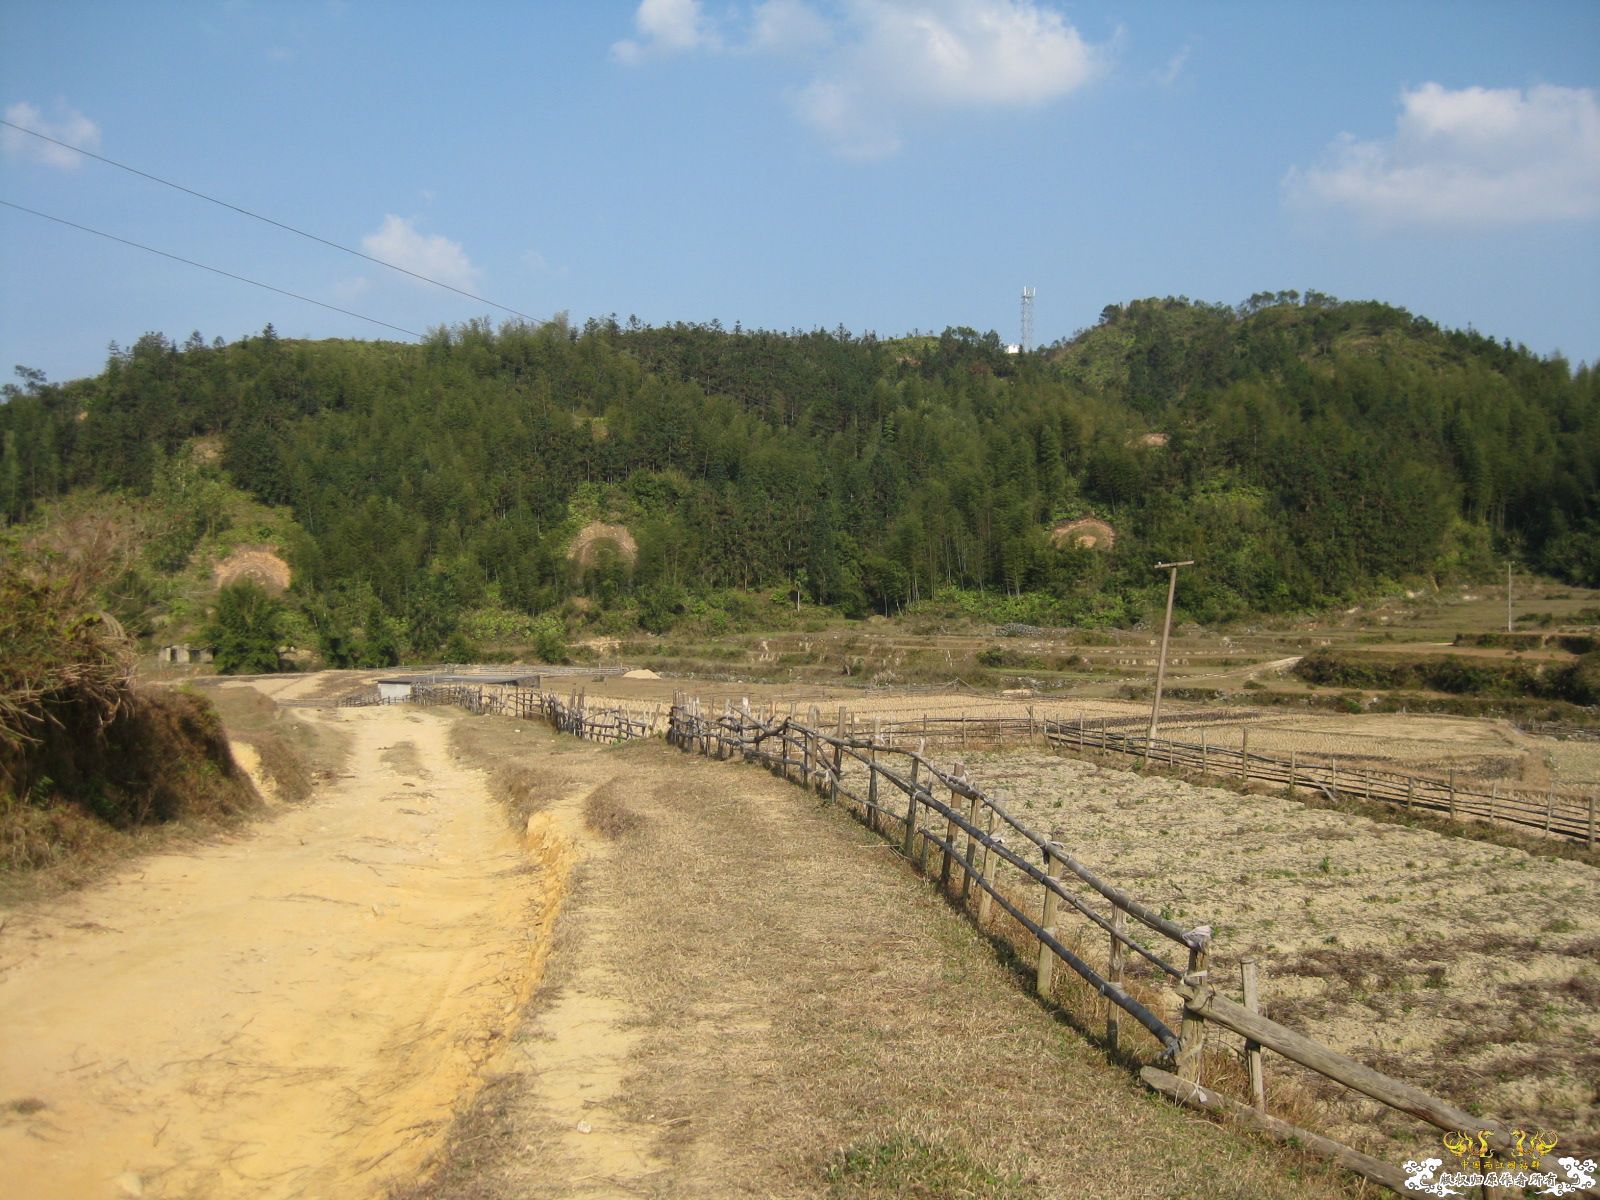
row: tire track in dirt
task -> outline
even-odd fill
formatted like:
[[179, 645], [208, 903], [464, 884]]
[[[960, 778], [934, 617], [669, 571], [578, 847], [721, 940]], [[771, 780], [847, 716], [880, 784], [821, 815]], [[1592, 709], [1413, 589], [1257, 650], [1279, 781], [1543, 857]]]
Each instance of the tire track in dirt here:
[[523, 844], [488, 796], [483, 773], [453, 763], [446, 741], [449, 718], [399, 708], [305, 714], [305, 719], [336, 724], [353, 737], [352, 771], [313, 799], [236, 839], [144, 859], [123, 876], [80, 894], [11, 915], [0, 937], [0, 1158], [11, 1194], [45, 1198], [370, 1196], [416, 1170], [534, 982], [559, 887], [543, 843]]

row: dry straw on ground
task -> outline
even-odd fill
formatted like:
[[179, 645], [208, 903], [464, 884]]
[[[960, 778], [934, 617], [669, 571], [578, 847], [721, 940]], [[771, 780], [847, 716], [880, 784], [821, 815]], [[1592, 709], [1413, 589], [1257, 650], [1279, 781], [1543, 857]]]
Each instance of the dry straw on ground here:
[[1105, 550], [1113, 549], [1115, 542], [1115, 531], [1107, 522], [1094, 518], [1084, 518], [1060, 523], [1052, 528], [1050, 535], [1051, 544], [1059, 548], [1081, 548]]
[[216, 564], [213, 570], [213, 584], [219, 589], [247, 580], [256, 583], [270, 594], [281, 594], [291, 583], [291, 572], [287, 563], [279, 556], [274, 547], [262, 545], [240, 547]]
[[594, 565], [602, 545], [610, 544], [621, 560], [631, 567], [637, 560], [637, 544], [625, 525], [594, 521], [583, 527], [574, 539], [568, 553], [568, 559], [581, 567], [586, 568]]

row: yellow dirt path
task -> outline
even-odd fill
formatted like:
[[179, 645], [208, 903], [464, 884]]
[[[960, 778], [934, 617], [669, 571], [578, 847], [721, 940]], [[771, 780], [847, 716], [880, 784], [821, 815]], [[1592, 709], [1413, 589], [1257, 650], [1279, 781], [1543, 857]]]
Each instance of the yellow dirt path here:
[[143, 860], [125, 875], [83, 893], [9, 915], [0, 934], [0, 1191], [33, 1198], [160, 1197], [364, 1197], [413, 1172], [434, 1144], [500, 1030], [528, 994], [547, 924], [543, 877], [488, 796], [483, 773], [453, 763], [446, 744], [448, 718], [406, 708], [308, 712], [305, 719], [337, 723], [354, 738], [350, 772], [306, 803], [234, 840]]

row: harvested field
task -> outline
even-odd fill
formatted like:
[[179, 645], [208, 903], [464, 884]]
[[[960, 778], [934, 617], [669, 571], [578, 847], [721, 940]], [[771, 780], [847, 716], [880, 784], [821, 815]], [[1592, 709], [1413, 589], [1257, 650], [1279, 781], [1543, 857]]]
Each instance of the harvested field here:
[[[1275, 796], [1245, 795], [1033, 752], [973, 755], [968, 770], [983, 786], [1000, 792], [1023, 821], [1063, 842], [1082, 861], [1181, 924], [1213, 926], [1212, 979], [1238, 996], [1239, 962], [1252, 957], [1260, 964], [1265, 1013], [1351, 1056], [1474, 1111], [1554, 1130], [1568, 1152], [1600, 1148], [1600, 869], [1315, 809]], [[1432, 1139], [1424, 1126], [1362, 1101], [1269, 1055], [1269, 1099], [1274, 1079], [1293, 1080], [1301, 1101], [1337, 1102], [1322, 1118], [1335, 1134], [1382, 1157], [1415, 1152]]]
[[[1338, 713], [1208, 705], [1164, 703], [1160, 735], [1195, 742], [1203, 732], [1210, 745], [1238, 749], [1248, 728], [1250, 751], [1326, 762], [1337, 757], [1342, 767], [1385, 769], [1444, 778], [1453, 770], [1461, 780], [1526, 788], [1590, 789], [1600, 782], [1600, 743], [1568, 741], [1521, 731], [1511, 721], [1423, 714]], [[793, 709], [802, 720], [813, 705], [823, 726], [831, 728], [841, 705], [861, 721], [916, 722], [922, 717], [1026, 717], [1031, 710], [1036, 717], [1074, 725], [1081, 716], [1089, 723], [1105, 720], [1142, 733], [1149, 702], [1077, 697], [1011, 697], [952, 691], [875, 691], [762, 684], [690, 685], [689, 695], [700, 697], [704, 711], [719, 712], [725, 702], [773, 703], [781, 713]], [[682, 681], [609, 678], [582, 685], [591, 699], [633, 704], [665, 700], [686, 687]], [[1191, 718], [1201, 711], [1207, 716], [1202, 724]]]

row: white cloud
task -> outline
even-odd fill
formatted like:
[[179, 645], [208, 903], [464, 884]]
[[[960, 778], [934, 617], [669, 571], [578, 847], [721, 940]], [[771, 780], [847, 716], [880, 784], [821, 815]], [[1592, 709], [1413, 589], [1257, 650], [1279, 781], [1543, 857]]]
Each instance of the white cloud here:
[[611, 46], [613, 57], [626, 64], [635, 64], [649, 57], [677, 54], [699, 49], [719, 49], [721, 41], [707, 19], [698, 0], [641, 0], [634, 18], [638, 40], [621, 40]]
[[804, 0], [767, 0], [754, 6], [748, 48], [752, 51], [793, 56], [811, 53], [829, 44], [834, 38], [833, 25]]
[[440, 235], [426, 235], [416, 229], [414, 219], [388, 214], [380, 228], [362, 239], [362, 246], [366, 253], [380, 260], [453, 287], [470, 290], [476, 286], [480, 270], [472, 264], [460, 243]]
[[1170, 87], [1176, 83], [1182, 74], [1192, 54], [1192, 46], [1187, 44], [1171, 56], [1163, 69], [1154, 73], [1155, 80], [1163, 86]]
[[[631, 64], [651, 55], [703, 51], [774, 55], [804, 61], [808, 78], [789, 93], [795, 113], [843, 155], [866, 158], [882, 157], [901, 147], [904, 126], [937, 113], [1042, 106], [1092, 82], [1105, 70], [1110, 48], [1090, 45], [1058, 11], [1036, 0], [845, 0], [826, 10], [805, 0], [766, 0], [747, 9], [734, 9], [721, 27], [709, 20], [696, 0], [642, 0], [635, 17], [640, 39], [614, 44], [613, 56]], [[741, 37], [729, 37], [726, 29], [748, 29]]]
[[[45, 118], [38, 108], [28, 102], [17, 102], [4, 109], [6, 120], [73, 146], [96, 152], [101, 145], [101, 131], [96, 123], [80, 112], [65, 105], [57, 105], [59, 119], [52, 121]], [[13, 128], [0, 126], [0, 146], [8, 158], [30, 161], [69, 170], [76, 169], [85, 161], [83, 157], [69, 149], [43, 141]]]
[[1540, 85], [1526, 90], [1471, 87], [1455, 91], [1431, 82], [1401, 94], [1401, 110], [1393, 136], [1366, 141], [1344, 133], [1329, 146], [1317, 166], [1291, 168], [1282, 182], [1289, 202], [1307, 208], [1345, 210], [1375, 228], [1420, 227], [1469, 228], [1600, 217], [1600, 102], [1594, 89]]

